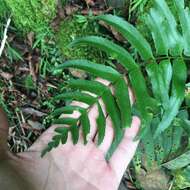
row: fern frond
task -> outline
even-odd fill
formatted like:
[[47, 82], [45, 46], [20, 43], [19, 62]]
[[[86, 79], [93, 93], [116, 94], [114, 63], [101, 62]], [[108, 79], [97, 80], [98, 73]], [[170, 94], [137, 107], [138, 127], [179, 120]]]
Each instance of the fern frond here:
[[101, 37], [91, 36], [87, 37], [85, 37], [74, 40], [71, 44], [71, 46], [75, 46], [87, 44], [86, 45], [94, 46], [104, 51], [116, 59], [126, 68], [129, 73], [129, 78], [136, 97], [137, 103], [140, 113], [142, 116], [142, 123], [145, 124], [149, 123], [150, 119], [149, 115], [147, 113], [147, 108], [151, 106], [150, 94], [149, 96], [148, 91], [148, 90], [143, 76], [139, 66], [137, 65], [131, 55], [125, 49], [106, 39]]
[[[112, 67], [99, 64], [86, 60], [70, 60], [58, 66], [54, 71], [70, 68], [80, 69], [96, 77], [108, 80], [114, 91], [113, 93], [109, 87], [97, 81], [81, 80], [68, 80], [67, 87], [73, 91], [61, 94], [53, 98], [53, 102], [69, 100], [74, 100], [88, 104], [88, 108], [83, 108], [76, 106], [67, 106], [56, 109], [52, 114], [57, 124], [70, 125], [70, 127], [61, 129], [58, 134], [49, 145], [48, 150], [57, 145], [61, 142], [65, 142], [66, 137], [66, 133], [71, 132], [73, 137], [73, 142], [77, 144], [79, 128], [77, 126], [81, 124], [85, 143], [87, 143], [86, 137], [90, 130], [90, 124], [88, 116], [89, 109], [94, 105], [98, 106], [98, 110], [99, 114], [97, 120], [98, 140], [98, 144], [102, 143], [105, 133], [105, 125], [106, 117], [103, 112], [99, 100], [101, 97], [106, 110], [112, 121], [114, 129], [114, 139], [106, 158], [109, 158], [120, 142], [124, 132], [123, 128], [131, 126], [132, 112], [137, 112], [141, 120], [141, 130], [139, 135], [146, 146], [149, 153], [149, 157], [153, 159], [157, 158], [162, 162], [171, 148], [169, 139], [168, 146], [160, 146], [162, 150], [167, 150], [159, 152], [155, 156], [154, 148], [156, 145], [154, 138], [158, 140], [159, 144], [163, 139], [161, 135], [165, 130], [169, 130], [175, 119], [184, 100], [185, 90], [185, 84], [187, 76], [186, 66], [183, 56], [183, 51], [186, 56], [190, 56], [190, 16], [189, 9], [184, 7], [184, 1], [173, 0], [176, 6], [179, 18], [177, 20], [168, 6], [165, 0], [156, 0], [155, 5], [146, 16], [146, 23], [149, 29], [153, 39], [154, 47], [150, 44], [136, 28], [122, 18], [112, 15], [103, 15], [95, 17], [95, 19], [103, 21], [119, 32], [137, 51], [141, 59], [145, 66], [142, 71], [140, 66], [129, 52], [124, 48], [108, 39], [96, 36], [89, 36], [80, 38], [73, 41], [69, 47], [77, 47], [83, 45], [93, 46], [105, 52], [119, 62], [126, 70], [129, 78], [129, 82], [136, 98], [134, 106], [130, 104], [128, 85], [125, 81], [125, 77]], [[61, 113], [72, 113], [76, 110], [81, 114], [77, 119], [61, 118]], [[179, 22], [182, 30], [179, 29]], [[62, 136], [61, 130], [63, 130], [63, 138]], [[179, 142], [178, 138], [175, 142]], [[151, 87], [148, 86], [151, 82]]]

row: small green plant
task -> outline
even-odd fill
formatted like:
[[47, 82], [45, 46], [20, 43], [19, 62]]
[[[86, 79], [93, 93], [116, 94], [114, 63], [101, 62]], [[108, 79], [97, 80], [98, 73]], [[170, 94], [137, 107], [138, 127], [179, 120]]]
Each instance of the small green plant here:
[[5, 53], [7, 57], [11, 64], [12, 63], [14, 62], [12, 61], [18, 61], [19, 60], [23, 61], [23, 60], [22, 56], [18, 50], [12, 47], [11, 46], [8, 42], [6, 45], [7, 45], [7, 48]]
[[141, 14], [143, 12], [145, 7], [147, 4], [148, 0], [132, 0], [131, 2], [130, 0], [129, 11], [129, 20], [130, 20], [132, 12], [137, 11], [139, 11]]
[[[187, 121], [188, 117], [187, 109], [185, 109], [186, 115], [182, 114], [183, 110], [182, 103], [184, 103], [187, 74], [187, 70], [185, 62], [190, 57], [190, 48], [189, 44], [190, 36], [190, 16], [187, 8], [184, 7], [184, 1], [173, 0], [178, 14], [180, 25], [178, 23], [164, 0], [156, 0], [155, 5], [146, 16], [146, 23], [150, 30], [154, 43], [154, 48], [150, 44], [136, 28], [122, 18], [111, 15], [104, 15], [95, 17], [95, 19], [103, 21], [117, 30], [137, 51], [140, 58], [138, 63], [128, 51], [119, 45], [103, 37], [91, 36], [83, 37], [75, 40], [69, 45], [73, 47], [87, 45], [95, 47], [105, 52], [119, 62], [126, 70], [129, 81], [136, 98], [134, 105], [130, 105], [128, 86], [125, 81], [124, 76], [112, 67], [94, 63], [88, 60], [70, 60], [58, 66], [55, 70], [63, 70], [69, 68], [74, 68], [83, 70], [94, 76], [108, 80], [113, 87], [115, 93], [113, 94], [109, 87], [93, 80], [72, 79], [66, 82], [68, 92], [55, 96], [52, 100], [53, 104], [59, 102], [60, 107], [55, 109], [51, 115], [54, 124], [62, 124], [63, 126], [56, 129], [57, 133], [44, 151], [43, 154], [62, 143], [66, 143], [68, 132], [71, 132], [73, 139], [73, 143], [76, 144], [78, 140], [79, 124], [81, 125], [85, 145], [87, 142], [87, 138], [90, 128], [88, 114], [88, 110], [78, 106], [70, 106], [72, 105], [61, 106], [60, 101], [73, 100], [86, 103], [90, 106], [97, 104], [99, 112], [97, 120], [98, 128], [98, 144], [102, 143], [105, 133], [105, 118], [99, 100], [101, 98], [105, 105], [107, 113], [112, 120], [115, 134], [114, 139], [107, 155], [108, 160], [120, 142], [123, 136], [125, 128], [130, 127], [133, 114], [139, 115], [141, 122], [141, 128], [138, 137], [142, 139], [146, 155], [150, 161], [154, 160], [161, 164], [169, 160], [170, 156], [176, 156], [175, 154], [178, 150], [180, 146], [181, 140], [184, 135], [184, 131], [179, 122]], [[76, 110], [82, 115], [76, 119], [60, 117], [62, 113], [71, 113]], [[83, 91], [91, 92], [96, 95], [95, 97]], [[70, 124], [70, 128], [63, 127]], [[182, 152], [187, 150], [185, 147]]]

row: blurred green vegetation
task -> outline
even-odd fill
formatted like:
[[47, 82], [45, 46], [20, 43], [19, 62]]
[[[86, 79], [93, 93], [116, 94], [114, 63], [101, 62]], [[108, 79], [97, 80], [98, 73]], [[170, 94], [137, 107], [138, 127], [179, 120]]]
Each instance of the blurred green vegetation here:
[[4, 15], [5, 17], [5, 13], [6, 14], [8, 9], [4, 0], [0, 0], [0, 20]]

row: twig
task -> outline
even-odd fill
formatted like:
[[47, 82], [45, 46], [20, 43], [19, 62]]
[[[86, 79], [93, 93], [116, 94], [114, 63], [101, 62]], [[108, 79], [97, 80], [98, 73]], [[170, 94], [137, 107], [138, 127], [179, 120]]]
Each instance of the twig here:
[[171, 190], [174, 184], [174, 183], [173, 179], [170, 185], [168, 190]]
[[0, 50], [0, 58], [2, 54], [5, 46], [8, 35], [7, 37], [7, 31], [11, 21], [11, 19], [10, 17], [7, 21], [7, 22], [6, 26], [4, 30], [3, 39], [1, 43]]

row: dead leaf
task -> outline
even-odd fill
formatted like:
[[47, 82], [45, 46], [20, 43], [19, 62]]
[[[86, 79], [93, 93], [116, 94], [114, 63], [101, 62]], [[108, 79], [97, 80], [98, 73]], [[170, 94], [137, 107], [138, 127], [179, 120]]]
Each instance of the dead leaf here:
[[29, 54], [28, 59], [29, 67], [30, 71], [30, 75], [32, 76], [34, 82], [38, 81], [37, 80], [36, 71], [35, 69], [35, 65], [32, 60], [32, 55]]
[[[101, 10], [96, 8], [90, 10], [90, 12], [93, 14], [91, 15], [96, 15], [94, 16], [104, 14], [109, 12], [113, 9], [111, 7], [105, 10]], [[89, 15], [89, 9], [83, 9], [81, 12], [81, 14], [85, 15]]]
[[29, 108], [22, 108], [22, 112], [26, 114], [29, 114], [36, 117], [42, 117], [47, 115], [47, 114], [37, 110], [33, 108], [27, 107]]
[[34, 39], [34, 32], [31, 32], [27, 34], [27, 37], [28, 41], [27, 41], [30, 47], [34, 46], [33, 45]]
[[83, 70], [69, 68], [70, 73], [75, 77], [83, 79], [85, 79], [87, 76], [86, 72], [82, 71]]
[[94, 6], [95, 4], [94, 0], [85, 0], [85, 2], [87, 5], [88, 6]]
[[42, 131], [40, 130], [44, 129], [44, 127], [41, 123], [36, 121], [28, 120], [27, 122], [33, 130]]
[[113, 34], [114, 38], [120, 42], [125, 42], [126, 41], [124, 37], [118, 32], [115, 30], [116, 29], [110, 26], [104, 22], [103, 21], [99, 21], [99, 24], [103, 26]]
[[5, 79], [8, 80], [12, 79], [13, 78], [13, 74], [7, 73], [8, 72], [4, 72], [0, 70], [0, 76]]
[[64, 18], [65, 17], [65, 13], [64, 9], [62, 5], [62, 1], [60, 0], [58, 0], [57, 7], [57, 14], [60, 18]]
[[57, 7], [57, 14], [55, 18], [53, 20], [51, 24], [51, 27], [55, 29], [53, 30], [57, 31], [59, 28], [60, 23], [62, 20], [63, 19], [64, 19], [66, 15], [65, 16], [65, 11], [63, 7], [62, 8], [62, 4], [61, 0], [58, 0]]
[[79, 7], [78, 6], [74, 6], [66, 5], [65, 8], [65, 12], [67, 16], [73, 15], [73, 14], [79, 10]]

